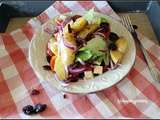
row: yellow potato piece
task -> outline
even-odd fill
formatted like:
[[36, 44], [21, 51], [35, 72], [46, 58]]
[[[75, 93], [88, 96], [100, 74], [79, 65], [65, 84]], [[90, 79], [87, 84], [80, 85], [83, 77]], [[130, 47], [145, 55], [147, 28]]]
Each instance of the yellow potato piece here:
[[112, 59], [115, 64], [118, 62], [120, 62], [122, 58], [123, 55], [124, 54], [116, 50], [115, 51], [111, 50], [110, 53]]
[[57, 56], [58, 54], [58, 48], [56, 43], [52, 43], [51, 45], [50, 43], [50, 48], [53, 53]]
[[73, 64], [75, 57], [75, 53], [72, 49], [68, 48], [65, 46], [62, 48], [61, 55], [61, 57], [64, 59], [62, 61], [65, 66], [67, 66], [71, 64]]
[[68, 29], [68, 25], [72, 26], [70, 25], [74, 23], [73, 22], [72, 20], [70, 23], [66, 24], [66, 25], [63, 30], [63, 34], [65, 39], [66, 40], [70, 42], [75, 41], [74, 35], [72, 30], [71, 34]]
[[[75, 38], [72, 30], [71, 34], [68, 29], [68, 24], [67, 24], [64, 29], [63, 31], [64, 43], [63, 41], [61, 44], [61, 57], [63, 58], [62, 61], [62, 62], [65, 66], [66, 67], [74, 62], [75, 57], [75, 53], [73, 49], [66, 47], [64, 42], [71, 45], [76, 46], [76, 43]], [[71, 24], [72, 24], [72, 22], [68, 23]]]
[[68, 33], [64, 33], [64, 37], [66, 41], [71, 42], [75, 41], [74, 35], [70, 33], [66, 32]]
[[62, 62], [62, 57], [61, 56], [57, 56], [56, 60], [55, 61], [54, 71], [55, 71], [59, 80], [65, 80], [67, 77], [68, 76], [66, 70], [65, 72], [65, 68]]
[[126, 39], [122, 37], [120, 38], [116, 41], [116, 45], [118, 49], [118, 51], [123, 52], [121, 53], [125, 53], [127, 49], [128, 43]]
[[77, 19], [76, 20], [72, 25], [71, 23], [71, 28], [72, 28], [74, 32], [78, 32], [82, 30], [86, 25], [87, 24], [87, 20], [82, 17], [81, 17]]
[[90, 24], [88, 25], [81, 31], [80, 32], [78, 35], [79, 38], [85, 39], [87, 36], [89, 34], [93, 32], [98, 28], [98, 24]]

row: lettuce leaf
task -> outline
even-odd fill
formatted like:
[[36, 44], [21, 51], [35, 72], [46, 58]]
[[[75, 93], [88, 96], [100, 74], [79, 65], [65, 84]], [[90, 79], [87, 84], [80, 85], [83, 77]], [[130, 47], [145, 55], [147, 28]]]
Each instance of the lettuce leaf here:
[[106, 66], [107, 65], [109, 64], [109, 53], [107, 52], [103, 54], [100, 56], [98, 56], [94, 63], [98, 65], [101, 65], [102, 62], [104, 62]]
[[89, 60], [92, 56], [93, 55], [91, 51], [88, 49], [82, 51], [78, 51], [77, 55], [76, 53], [76, 61], [85, 61]]
[[94, 24], [92, 23], [96, 24], [95, 23], [99, 25], [100, 25], [101, 22], [107, 22], [107, 20], [105, 16], [103, 16], [105, 17], [101, 16], [94, 11], [94, 8], [90, 9], [89, 11], [87, 11], [83, 17], [87, 20], [89, 24]]
[[103, 52], [99, 51], [102, 50], [106, 49], [107, 45], [104, 39], [101, 37], [97, 35], [96, 34], [95, 38], [93, 38], [89, 41], [87, 42], [86, 46], [83, 47], [79, 49], [78, 53], [76, 55], [76, 61], [80, 61], [78, 62], [82, 61], [93, 60], [95, 61], [95, 64], [99, 65], [103, 62], [107, 65], [109, 63], [109, 59], [108, 57], [109, 53], [107, 52]]
[[93, 37], [90, 41], [87, 42], [86, 46], [83, 47], [78, 50], [80, 51], [84, 51], [85, 49], [88, 50], [89, 49], [95, 56], [99, 56], [103, 54], [100, 50], [106, 49], [107, 45], [103, 37], [96, 35], [94, 39]]

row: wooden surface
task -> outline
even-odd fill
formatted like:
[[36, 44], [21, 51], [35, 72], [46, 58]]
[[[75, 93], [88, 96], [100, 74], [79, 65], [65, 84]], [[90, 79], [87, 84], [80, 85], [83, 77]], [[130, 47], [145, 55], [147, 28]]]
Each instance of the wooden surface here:
[[[128, 13], [127, 12], [128, 15], [129, 14], [130, 18], [131, 18], [132, 24], [134, 24], [138, 26], [138, 31], [149, 38], [149, 39], [158, 44], [157, 38], [154, 32], [151, 24], [146, 14], [142, 13]], [[125, 14], [126, 13], [122, 13], [118, 15], [120, 15], [120, 16]]]
[[[138, 26], [138, 31], [139, 31], [153, 41], [153, 42], [158, 43], [157, 38], [153, 30], [150, 22], [146, 14], [145, 13], [127, 13], [127, 14], [129, 14], [130, 17], [132, 21], [132, 24], [134, 24]], [[6, 32], [10, 32], [24, 25], [30, 18], [31, 17], [24, 17], [22, 18], [12, 18], [10, 21], [6, 30]], [[120, 16], [126, 13], [121, 13], [119, 14]]]

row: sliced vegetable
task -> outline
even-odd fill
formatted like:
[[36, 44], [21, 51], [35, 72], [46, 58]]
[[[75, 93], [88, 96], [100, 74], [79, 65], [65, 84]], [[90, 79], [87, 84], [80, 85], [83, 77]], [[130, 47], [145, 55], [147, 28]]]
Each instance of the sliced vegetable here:
[[111, 50], [110, 53], [112, 59], [115, 64], [118, 62], [120, 62], [122, 58], [123, 55], [124, 54], [119, 51], [115, 51]]
[[59, 53], [62, 58], [62, 62], [64, 65], [66, 69], [68, 65], [73, 64], [73, 63], [75, 59], [75, 50], [77, 49], [76, 47], [76, 43], [73, 32], [70, 33], [68, 29], [68, 24], [66, 24], [65, 28], [63, 30], [63, 34], [60, 34], [58, 38], [59, 40], [59, 45], [58, 49]]
[[103, 54], [100, 56], [98, 56], [98, 57], [95, 61], [94, 63], [97, 65], [101, 65], [103, 61], [105, 65], [108, 65], [109, 63], [109, 54], [107, 50], [107, 52]]
[[77, 19], [76, 20], [71, 26], [71, 28], [74, 30], [72, 31], [78, 32], [82, 30], [86, 25], [87, 24], [87, 20], [83, 17], [81, 17]]
[[94, 32], [99, 26], [100, 25], [94, 24], [91, 24], [87, 25], [82, 31], [81, 30], [77, 36], [77, 38], [85, 39], [88, 35]]
[[48, 48], [51, 50], [54, 55], [57, 55], [58, 53], [57, 40], [56, 42], [55, 37], [52, 36], [48, 43]]
[[93, 55], [91, 51], [86, 49], [87, 50], [81, 51], [79, 51], [76, 55], [76, 61], [82, 62], [80, 61], [85, 61], [89, 60], [92, 56]]
[[56, 60], [55, 58], [54, 71], [55, 71], [57, 76], [59, 80], [65, 80], [68, 76], [68, 74], [62, 61], [62, 57], [61, 56], [57, 56]]
[[92, 70], [93, 69], [92, 65], [88, 64], [83, 65], [81, 64], [75, 64], [77, 63], [73, 64], [69, 66], [68, 65], [68, 69], [69, 73], [74, 74], [78, 74], [82, 73], [87, 70]]
[[109, 22], [108, 21], [106, 17], [104, 16], [102, 16], [98, 14], [94, 11], [94, 8], [91, 9], [87, 12], [85, 13], [84, 17], [89, 23], [90, 24], [96, 23], [96, 24], [100, 25], [100, 23], [104, 22], [105, 23]]
[[85, 70], [86, 69], [84, 65], [83, 67], [81, 67], [73, 69], [69, 68], [69, 72], [73, 74], [76, 74], [83, 73]]
[[85, 15], [83, 17], [87, 20], [89, 24], [94, 24], [97, 23], [95, 24], [100, 25], [101, 21], [101, 19], [99, 15], [94, 11], [94, 8], [92, 8], [92, 9], [85, 13]]
[[63, 42], [66, 47], [72, 49], [74, 51], [78, 50], [77, 49], [77, 47], [73, 44], [72, 43], [67, 41], [67, 40], [64, 39]]
[[64, 39], [68, 41], [69, 42], [74, 42], [75, 40], [75, 38], [72, 30], [71, 32], [69, 28], [70, 28], [69, 25], [70, 27], [72, 23], [73, 25], [73, 22], [71, 22], [67, 24], [66, 25], [63, 30], [63, 35]]
[[123, 53], [125, 53], [127, 48], [127, 44], [128, 44], [126, 39], [122, 37], [120, 38], [116, 41], [116, 43], [118, 50], [119, 51]]
[[[70, 48], [65, 46], [63, 41], [62, 40], [60, 47], [60, 52], [61, 50], [60, 56], [61, 54], [63, 64], [67, 67], [69, 65], [74, 63], [75, 57], [75, 50], [74, 50]], [[70, 43], [68, 43], [72, 45], [74, 44]]]
[[109, 65], [109, 51], [106, 51], [108, 52], [104, 55], [103, 60], [105, 64], [105, 65]]
[[54, 71], [54, 68], [56, 56], [52, 56], [50, 60], [50, 66], [52, 71]]
[[105, 38], [105, 34], [104, 34], [101, 32], [95, 32], [94, 35], [98, 35]]
[[97, 35], [96, 34], [95, 38], [94, 38], [87, 42], [86, 46], [82, 47], [79, 51], [89, 50], [94, 54], [92, 55], [99, 56], [103, 54], [100, 50], [108, 48], [107, 47], [105, 40], [101, 37]]

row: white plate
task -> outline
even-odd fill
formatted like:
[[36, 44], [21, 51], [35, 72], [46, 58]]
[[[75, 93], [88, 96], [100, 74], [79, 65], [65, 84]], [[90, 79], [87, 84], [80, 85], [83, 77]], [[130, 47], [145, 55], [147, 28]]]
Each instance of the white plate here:
[[[69, 86], [65, 86], [65, 87], [61, 85], [61, 82], [54, 79], [54, 74], [51, 72], [45, 70], [44, 71], [42, 66], [48, 64], [46, 58], [46, 46], [49, 39], [49, 35], [47, 33], [43, 32], [44, 27], [48, 26], [49, 24], [53, 24], [54, 19], [47, 22], [47, 23], [40, 28], [38, 32], [36, 32], [30, 44], [29, 49], [29, 60], [32, 67], [36, 74], [40, 80], [48, 81], [51, 85], [59, 90], [63, 91], [65, 92], [86, 94], [87, 93], [99, 91], [104, 89], [110, 87], [118, 82], [124, 77], [126, 76], [132, 67], [134, 63], [136, 54], [136, 50], [134, 41], [131, 35], [128, 31], [122, 24], [110, 17], [105, 15], [106, 16], [111, 27], [111, 31], [115, 32], [116, 33], [120, 36], [121, 36], [125, 37], [128, 41], [128, 50], [124, 56], [122, 61], [122, 65], [116, 69], [111, 71], [109, 71], [91, 80], [81, 80], [77, 82], [73, 83], [72, 82]], [[75, 13], [78, 14], [84, 14], [82, 13]], [[72, 14], [74, 13], [70, 13], [68, 14]]]

